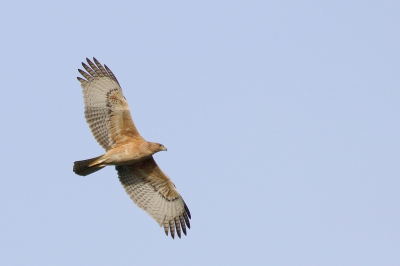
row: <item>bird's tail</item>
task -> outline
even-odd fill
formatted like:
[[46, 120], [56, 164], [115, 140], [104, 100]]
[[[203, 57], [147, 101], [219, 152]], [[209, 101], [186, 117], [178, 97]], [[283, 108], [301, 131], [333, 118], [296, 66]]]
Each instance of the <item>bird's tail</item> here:
[[103, 156], [100, 156], [95, 158], [79, 161], [74, 162], [73, 171], [78, 175], [85, 176], [95, 172], [105, 167], [105, 165], [102, 165], [101, 162], [97, 163], [95, 162]]

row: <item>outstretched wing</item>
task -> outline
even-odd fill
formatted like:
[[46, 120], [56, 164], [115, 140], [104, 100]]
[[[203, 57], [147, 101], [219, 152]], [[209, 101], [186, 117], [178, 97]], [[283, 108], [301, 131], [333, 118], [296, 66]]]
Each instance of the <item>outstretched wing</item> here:
[[122, 90], [116, 78], [110, 69], [106, 66], [102, 66], [99, 61], [93, 58], [95, 64], [87, 58], [88, 65], [81, 63], [87, 72], [79, 69], [79, 71], [85, 79], [78, 77], [83, 89], [85, 108], [85, 117], [93, 135], [97, 141], [105, 150], [109, 150], [116, 144], [125, 142], [132, 138], [141, 138], [132, 120], [128, 104], [122, 92]]
[[169, 177], [159, 168], [154, 159], [151, 157], [142, 162], [130, 165], [116, 167], [120, 181], [128, 194], [135, 204], [146, 211], [149, 215], [155, 219], [160, 226], [164, 226], [165, 232], [167, 236], [169, 230], [173, 239], [175, 235], [175, 228], [179, 237], [181, 237], [181, 229], [186, 236], [186, 226], [190, 229], [190, 224], [189, 220], [191, 216], [188, 208]]

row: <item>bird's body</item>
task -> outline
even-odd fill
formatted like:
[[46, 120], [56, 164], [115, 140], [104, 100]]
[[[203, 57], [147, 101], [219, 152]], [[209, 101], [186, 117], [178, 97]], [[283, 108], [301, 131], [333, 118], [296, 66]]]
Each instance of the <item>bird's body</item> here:
[[163, 173], [154, 160], [152, 155], [158, 152], [167, 150], [162, 144], [146, 141], [138, 132], [132, 120], [128, 104], [114, 75], [107, 66], [103, 66], [94, 58], [95, 65], [87, 58], [90, 67], [83, 63], [82, 64], [87, 72], [78, 70], [87, 80], [78, 77], [83, 89], [85, 108], [85, 117], [94, 136], [101, 146], [106, 150], [105, 154], [91, 159], [75, 162], [73, 170], [76, 174], [85, 176], [97, 171], [108, 165], [115, 165], [119, 178], [127, 193], [137, 205], [148, 212], [159, 224], [164, 226], [166, 235], [170, 231], [173, 238], [176, 229], [178, 236], [181, 237], [181, 229], [186, 235], [186, 226], [190, 228], [189, 218], [191, 218], [189, 210], [169, 177]]
[[152, 149], [152, 143], [145, 141], [137, 143], [129, 143], [117, 146], [111, 150], [107, 151], [104, 155], [104, 163], [108, 165], [124, 165], [136, 163], [148, 158], [157, 152], [163, 150], [163, 148], [158, 149], [158, 145]]

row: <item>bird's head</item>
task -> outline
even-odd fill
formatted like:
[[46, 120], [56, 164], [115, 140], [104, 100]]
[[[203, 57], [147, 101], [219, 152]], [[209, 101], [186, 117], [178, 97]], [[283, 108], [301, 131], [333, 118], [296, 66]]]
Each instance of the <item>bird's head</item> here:
[[149, 143], [150, 150], [154, 152], [155, 153], [161, 151], [167, 151], [167, 148], [163, 145], [158, 143], [150, 142]]

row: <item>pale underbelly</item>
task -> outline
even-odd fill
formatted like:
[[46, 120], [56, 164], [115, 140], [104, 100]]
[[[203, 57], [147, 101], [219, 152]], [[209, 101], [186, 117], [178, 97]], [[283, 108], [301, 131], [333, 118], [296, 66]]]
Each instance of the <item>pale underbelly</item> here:
[[129, 153], [128, 151], [125, 151], [121, 152], [107, 152], [105, 155], [105, 159], [104, 163], [108, 165], [126, 165], [136, 163], [144, 160], [150, 157], [152, 155], [150, 154], [144, 154], [137, 152]]

